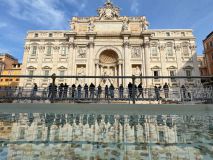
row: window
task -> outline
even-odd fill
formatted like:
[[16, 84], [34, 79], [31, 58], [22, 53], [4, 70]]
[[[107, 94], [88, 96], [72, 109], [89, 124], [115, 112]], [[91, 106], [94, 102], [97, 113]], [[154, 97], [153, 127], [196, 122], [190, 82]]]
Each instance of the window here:
[[59, 74], [60, 76], [64, 76], [65, 75], [65, 71], [60, 71]]
[[175, 71], [170, 71], [170, 76], [174, 77], [175, 75]]
[[210, 47], [213, 47], [213, 41], [212, 41], [209, 43]]
[[166, 35], [169, 36], [170, 36], [170, 32], [166, 32]]
[[66, 54], [66, 47], [64, 45], [61, 49], [61, 55], [65, 56]]
[[158, 79], [159, 73], [159, 71], [154, 71], [154, 77], [157, 77], [154, 79]]
[[51, 55], [52, 49], [51, 45], [50, 47], [49, 45], [47, 48], [47, 54], [45, 55]]
[[53, 37], [53, 34], [51, 33], [49, 33], [49, 37]]
[[183, 44], [182, 50], [183, 52], [184, 57], [185, 56], [189, 56], [189, 49], [188, 44]]
[[181, 36], [185, 36], [185, 32], [181, 32]]
[[19, 79], [16, 79], [16, 81], [19, 81]]
[[20, 139], [24, 139], [25, 135], [25, 128], [20, 128], [19, 140]]
[[211, 54], [212, 56], [212, 61], [213, 59], [213, 53]]
[[41, 140], [42, 138], [42, 129], [39, 128], [37, 132], [37, 140]]
[[35, 37], [38, 37], [38, 33], [35, 33]]
[[44, 76], [49, 76], [49, 70], [45, 70], [44, 72]]
[[29, 76], [33, 76], [34, 75], [34, 71], [33, 70], [29, 70]]
[[157, 51], [158, 53], [157, 48], [157, 46], [152, 46], [151, 49], [151, 55], [153, 56], [157, 56]]
[[160, 142], [164, 142], [165, 140], [164, 132], [163, 131], [159, 131], [159, 140]]
[[186, 75], [187, 77], [191, 77], [191, 70], [186, 70]]
[[167, 55], [169, 56], [173, 56], [173, 49], [171, 44], [170, 43], [167, 47]]
[[32, 51], [32, 55], [36, 55], [37, 51], [37, 46], [33, 46]]

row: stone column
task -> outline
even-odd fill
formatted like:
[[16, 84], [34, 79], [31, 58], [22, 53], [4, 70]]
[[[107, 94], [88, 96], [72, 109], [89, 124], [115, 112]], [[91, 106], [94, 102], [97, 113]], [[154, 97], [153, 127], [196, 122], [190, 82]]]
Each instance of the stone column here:
[[[94, 76], [95, 74], [94, 75], [95, 71], [95, 64], [93, 59], [94, 55], [94, 44], [95, 43], [91, 42], [89, 44], [89, 53], [88, 57], [87, 66], [88, 76]], [[90, 83], [89, 84], [94, 81], [92, 80], [94, 79], [89, 79], [86, 81]]]
[[[74, 43], [71, 43], [69, 46], [68, 54], [69, 56], [69, 62], [70, 62], [72, 63], [68, 63], [68, 75], [74, 75], [73, 66], [74, 52], [74, 46], [75, 48]], [[69, 79], [68, 83], [73, 84], [74, 81], [71, 79]]]
[[[145, 71], [145, 76], [152, 76], [150, 68], [150, 56], [149, 47], [150, 45], [148, 40], [146, 39], [145, 38], [144, 47], [144, 57]], [[153, 80], [150, 79], [146, 79], [146, 87], [149, 87], [151, 85], [151, 81]]]
[[[130, 74], [131, 70], [131, 67], [129, 62], [130, 58], [129, 47], [129, 42], [125, 42], [124, 45], [124, 66], [123, 71], [124, 75], [122, 76], [131, 76], [131, 72]], [[129, 80], [127, 79], [125, 79], [124, 82], [124, 86], [126, 86], [127, 85]]]
[[[122, 71], [122, 64], [119, 64], [119, 76], [123, 76]], [[119, 79], [119, 84], [120, 84], [124, 83], [122, 82], [122, 78]]]

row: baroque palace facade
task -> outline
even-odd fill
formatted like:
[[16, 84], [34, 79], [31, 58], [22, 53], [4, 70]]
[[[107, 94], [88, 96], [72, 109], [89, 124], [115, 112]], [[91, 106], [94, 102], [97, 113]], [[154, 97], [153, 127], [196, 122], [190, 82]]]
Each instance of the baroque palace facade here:
[[[112, 2], [108, 0], [103, 7], [98, 9], [98, 16], [90, 17], [73, 17], [70, 23], [71, 30], [59, 31], [29, 31], [27, 34], [23, 62], [22, 75], [50, 75], [54, 73], [59, 76], [67, 75], [88, 76], [130, 76], [134, 75], [139, 76], [189, 76], [198, 76], [199, 72], [196, 53], [195, 37], [190, 29], [179, 29], [157, 30], [148, 29], [149, 23], [145, 16], [139, 17], [132, 17], [120, 16], [120, 9], [112, 4]], [[81, 84], [94, 82], [92, 83], [104, 85], [112, 83], [116, 86], [122, 83], [126, 86], [130, 79], [80, 79], [57, 79], [56, 83]], [[166, 82], [171, 85], [178, 86], [184, 84], [198, 84], [199, 80], [187, 79], [178, 80], [174, 79], [157, 79], [144, 79], [136, 80], [136, 83], [142, 82], [144, 86], [162, 85]], [[44, 87], [48, 85], [51, 80], [43, 79], [23, 79], [20, 84], [22, 86], [30, 86], [34, 83]]]

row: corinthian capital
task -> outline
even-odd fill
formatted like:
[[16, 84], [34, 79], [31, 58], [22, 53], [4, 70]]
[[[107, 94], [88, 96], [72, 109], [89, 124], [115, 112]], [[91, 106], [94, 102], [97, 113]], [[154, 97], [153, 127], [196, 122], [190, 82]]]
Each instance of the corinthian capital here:
[[30, 49], [30, 46], [26, 46], [23, 48], [27, 51], [31, 50]]
[[146, 43], [145, 41], [142, 45], [144, 48], [149, 47], [150, 47], [150, 42], [148, 40]]
[[194, 45], [190, 46], [191, 51], [192, 50], [194, 50], [198, 47], [195, 45]]
[[123, 44], [124, 47], [129, 47], [129, 45], [130, 45], [128, 41], [125, 41]]

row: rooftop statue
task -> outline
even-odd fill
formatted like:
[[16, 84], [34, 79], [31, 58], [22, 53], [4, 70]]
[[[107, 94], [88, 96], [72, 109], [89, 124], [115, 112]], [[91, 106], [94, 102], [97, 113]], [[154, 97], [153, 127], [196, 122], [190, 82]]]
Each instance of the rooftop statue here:
[[142, 15], [141, 20], [142, 31], [147, 30], [148, 30], [149, 25], [150, 25], [148, 21], [144, 15], [143, 17]]

